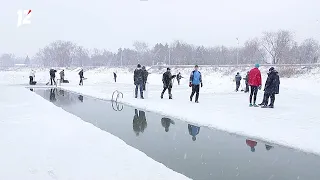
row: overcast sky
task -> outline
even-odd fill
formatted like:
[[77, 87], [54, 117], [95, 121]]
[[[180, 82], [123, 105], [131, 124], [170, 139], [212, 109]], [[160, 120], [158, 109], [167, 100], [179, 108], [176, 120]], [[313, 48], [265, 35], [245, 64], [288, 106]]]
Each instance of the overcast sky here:
[[[320, 0], [192, 0], [150, 0], [146, 1], [136, 0], [3, 0], [6, 2], [1, 4], [0, 19], [0, 53], [14, 53], [20, 56], [33, 55], [42, 47], [55, 40], [70, 40], [88, 48], [103, 48], [114, 51], [119, 47], [131, 47], [134, 40], [144, 41], [153, 46], [156, 42], [171, 42], [175, 40], [180, 40], [198, 45], [213, 46], [218, 45], [237, 46], [236, 38], [239, 37], [241, 46], [245, 40], [261, 35], [263, 31], [267, 31], [283, 29], [294, 31], [295, 39], [299, 42], [310, 37], [320, 40], [320, 23], [316, 23], [320, 18]], [[17, 9], [32, 9], [31, 16], [31, 24], [17, 28]]]

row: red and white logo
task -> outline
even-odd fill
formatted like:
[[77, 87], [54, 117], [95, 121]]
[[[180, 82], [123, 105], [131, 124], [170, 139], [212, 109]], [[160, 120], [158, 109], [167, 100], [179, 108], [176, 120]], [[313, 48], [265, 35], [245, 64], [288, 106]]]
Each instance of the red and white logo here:
[[18, 13], [18, 18], [17, 27], [20, 27], [22, 25], [31, 24], [31, 19], [30, 21], [31, 15], [32, 10], [31, 9], [29, 10], [18, 10], [17, 15]]

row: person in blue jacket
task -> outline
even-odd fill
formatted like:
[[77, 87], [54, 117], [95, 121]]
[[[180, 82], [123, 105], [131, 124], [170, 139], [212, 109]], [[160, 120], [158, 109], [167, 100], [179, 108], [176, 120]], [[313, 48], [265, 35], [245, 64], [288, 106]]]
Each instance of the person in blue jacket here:
[[196, 95], [195, 102], [198, 103], [199, 94], [200, 86], [201, 84], [201, 88], [203, 86], [202, 81], [202, 76], [200, 72], [198, 70], [198, 65], [195, 65], [195, 69], [192, 72], [190, 76], [189, 88], [190, 87], [192, 87], [192, 92], [190, 96], [190, 100], [191, 102], [195, 93]]
[[196, 135], [198, 135], [200, 130], [200, 127], [189, 124], [188, 125], [188, 130], [190, 135], [192, 136], [192, 140], [195, 141], [196, 139]]

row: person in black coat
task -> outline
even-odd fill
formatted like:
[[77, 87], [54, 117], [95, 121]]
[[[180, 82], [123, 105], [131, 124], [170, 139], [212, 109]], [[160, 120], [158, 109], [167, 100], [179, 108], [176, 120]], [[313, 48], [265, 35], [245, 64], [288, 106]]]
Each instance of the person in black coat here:
[[[264, 97], [263, 102], [259, 105], [262, 105], [263, 108], [274, 108], [275, 96], [275, 94], [279, 94], [280, 79], [278, 73], [274, 68], [274, 67], [269, 68], [268, 77], [265, 84], [264, 93]], [[270, 97], [271, 101], [269, 105], [268, 106], [268, 101]]]
[[236, 89], [236, 93], [238, 91], [241, 84], [242, 77], [241, 76], [239, 72], [237, 72], [236, 76], [235, 74]]
[[168, 89], [169, 99], [172, 99], [172, 92], [171, 94], [172, 86], [172, 79], [176, 77], [176, 75], [172, 75], [171, 72], [170, 68], [167, 68], [167, 70], [163, 75], [162, 79], [163, 85], [163, 90], [161, 94], [161, 99], [163, 99], [163, 96], [166, 90]]
[[79, 85], [83, 85], [84, 73], [83, 69], [82, 68], [78, 74], [80, 78], [80, 80]]
[[118, 75], [114, 72], [113, 71], [114, 79], [115, 83], [116, 82], [117, 76]]
[[135, 93], [135, 98], [137, 98], [138, 91], [138, 87], [140, 91], [140, 98], [143, 99], [144, 99], [143, 94], [143, 85], [145, 81], [144, 78], [144, 74], [140, 64], [138, 64], [137, 67], [134, 72], [134, 77]]
[[144, 78], [143, 87], [144, 92], [146, 90], [146, 86], [147, 80], [149, 73], [146, 69], [145, 66], [142, 66], [143, 74]]
[[54, 85], [56, 85], [55, 77], [55, 73], [58, 71], [54, 69], [50, 69], [49, 73], [50, 75], [50, 80], [52, 86], [54, 81]]
[[180, 82], [183, 77], [182, 76], [180, 72], [179, 72], [176, 77], [177, 79], [178, 85], [180, 85]]

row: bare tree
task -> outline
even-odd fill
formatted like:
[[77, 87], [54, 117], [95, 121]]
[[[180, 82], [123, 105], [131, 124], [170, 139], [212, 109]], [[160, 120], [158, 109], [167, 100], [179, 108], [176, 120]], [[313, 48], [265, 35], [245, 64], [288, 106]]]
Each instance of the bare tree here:
[[317, 63], [319, 56], [319, 50], [320, 46], [318, 41], [315, 40], [310, 38], [311, 39], [305, 39], [307, 40], [303, 41], [299, 48], [300, 52], [299, 51], [300, 57], [303, 61], [303, 63]]
[[10, 54], [8, 53], [6, 54], [2, 54], [0, 57], [0, 66], [3, 67], [10, 67], [14, 66], [14, 61], [15, 57], [14, 54]]
[[252, 63], [250, 64], [257, 63], [262, 63], [262, 62], [266, 63], [266, 54], [264, 50], [265, 49], [262, 49], [258, 38], [254, 38], [245, 42], [244, 46], [241, 50], [241, 63]]
[[263, 37], [262, 40], [262, 45], [271, 57], [272, 59], [272, 64], [278, 64], [281, 59], [283, 56], [285, 51], [289, 49], [292, 45], [293, 41], [293, 36], [291, 32], [289, 31], [279, 30], [281, 31], [275, 32], [265, 32]]

